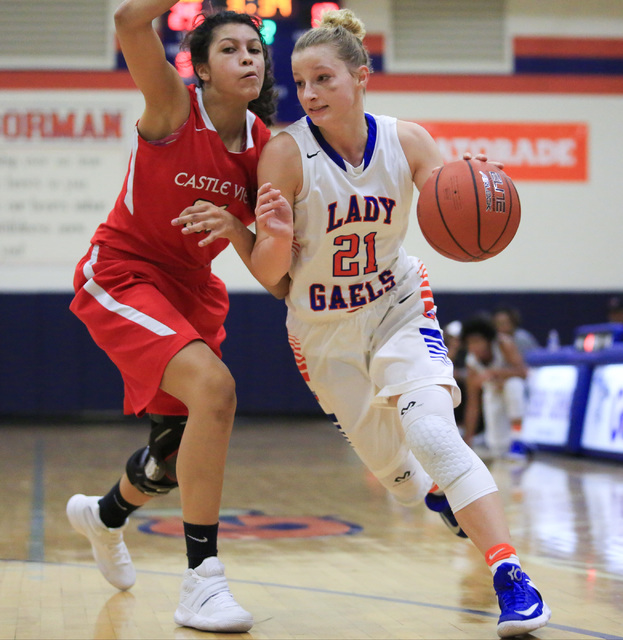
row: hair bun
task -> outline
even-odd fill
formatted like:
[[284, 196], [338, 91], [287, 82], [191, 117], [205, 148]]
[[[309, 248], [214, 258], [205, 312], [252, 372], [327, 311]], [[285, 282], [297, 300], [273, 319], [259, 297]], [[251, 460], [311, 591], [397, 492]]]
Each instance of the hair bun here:
[[362, 42], [366, 33], [365, 24], [349, 9], [341, 9], [339, 10], [331, 10], [323, 13], [318, 27], [330, 29], [341, 27], [350, 32]]

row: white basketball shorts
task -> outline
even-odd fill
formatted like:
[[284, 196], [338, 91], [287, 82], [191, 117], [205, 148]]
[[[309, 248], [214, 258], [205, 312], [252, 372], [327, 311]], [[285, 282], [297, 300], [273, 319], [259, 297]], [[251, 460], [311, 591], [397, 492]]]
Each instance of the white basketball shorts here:
[[455, 407], [460, 403], [460, 391], [453, 376], [453, 364], [448, 358], [439, 324], [434, 314], [424, 315], [424, 305], [420, 293], [421, 279], [414, 266], [394, 288], [372, 304], [361, 309], [344, 320], [305, 324], [289, 313], [287, 320], [289, 338], [299, 369], [322, 408], [342, 431], [366, 466], [379, 478], [397, 470], [396, 465], [407, 464], [412, 455], [406, 444], [402, 426], [392, 397], [430, 385], [444, 385], [451, 388]]

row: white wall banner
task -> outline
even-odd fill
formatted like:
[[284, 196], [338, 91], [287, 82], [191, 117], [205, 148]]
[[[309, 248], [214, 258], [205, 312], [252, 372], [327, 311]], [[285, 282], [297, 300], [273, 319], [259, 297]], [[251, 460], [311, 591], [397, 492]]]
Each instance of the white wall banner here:
[[142, 97], [135, 91], [69, 91], [61, 92], [0, 92], [0, 291], [71, 290], [73, 267], [88, 248], [90, 239], [97, 225], [105, 219], [121, 187], [128, 161], [132, 130], [142, 107]]
[[602, 365], [595, 367], [592, 377], [581, 440], [581, 446], [588, 449], [609, 452], [623, 453], [623, 363]]
[[525, 441], [552, 446], [563, 446], [567, 444], [570, 422], [570, 413], [573, 396], [576, 387], [578, 375], [578, 368], [573, 365], [550, 365], [530, 368], [527, 379], [528, 401], [522, 427], [522, 436]]
[[[514, 240], [498, 257], [479, 263], [459, 263], [438, 255], [425, 241], [418, 227], [414, 205], [405, 244], [406, 251], [426, 262], [434, 292], [539, 291], [613, 290], [620, 287], [623, 257], [620, 247], [621, 214], [617, 203], [623, 202], [623, 188], [618, 151], [623, 145], [623, 129], [611, 126], [620, 119], [623, 101], [620, 95], [467, 94], [371, 92], [367, 97], [367, 110], [431, 124], [432, 134], [439, 137], [440, 146], [458, 154], [464, 135], [476, 152], [487, 131], [500, 153], [503, 146], [514, 152], [506, 160], [520, 196], [522, 210], [520, 227]], [[132, 129], [143, 108], [143, 97], [136, 89], [99, 89], [81, 90], [0, 90], [0, 292], [70, 291], [74, 266], [87, 249], [96, 225], [104, 221], [121, 188], [130, 154]], [[215, 272], [225, 280], [230, 291], [263, 291], [230, 247], [214, 263]], [[573, 154], [568, 145], [566, 154], [526, 156], [520, 149], [540, 150], [543, 140], [573, 142]]]

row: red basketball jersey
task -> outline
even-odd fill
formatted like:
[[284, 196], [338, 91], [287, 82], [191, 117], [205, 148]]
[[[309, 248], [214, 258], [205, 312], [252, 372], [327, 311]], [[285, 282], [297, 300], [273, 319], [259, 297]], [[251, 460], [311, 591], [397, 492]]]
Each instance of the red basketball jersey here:
[[254, 221], [254, 208], [257, 189], [256, 169], [260, 153], [270, 136], [270, 132], [260, 119], [247, 110], [247, 126], [246, 149], [241, 152], [228, 151], [211, 122], [201, 100], [201, 90], [193, 85], [188, 87], [191, 105], [189, 118], [172, 142], [154, 144], [146, 141], [135, 131], [131, 156], [125, 181], [116, 202], [105, 223], [98, 226], [91, 243], [121, 250], [157, 264], [167, 270], [176, 273], [204, 268], [228, 245], [228, 240], [220, 239], [206, 247], [198, 247], [198, 235], [183, 236], [180, 227], [172, 227], [171, 220], [179, 215], [184, 208], [202, 200], [224, 207], [247, 226]]

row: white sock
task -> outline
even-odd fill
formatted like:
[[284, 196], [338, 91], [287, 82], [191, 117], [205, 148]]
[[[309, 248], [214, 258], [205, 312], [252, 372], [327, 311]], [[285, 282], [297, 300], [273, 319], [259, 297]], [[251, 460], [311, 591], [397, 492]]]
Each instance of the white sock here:
[[509, 563], [517, 566], [521, 568], [518, 556], [514, 555], [514, 554], [506, 558], [500, 560], [496, 562], [492, 565], [490, 567], [492, 574], [495, 575], [498, 567], [505, 563]]

